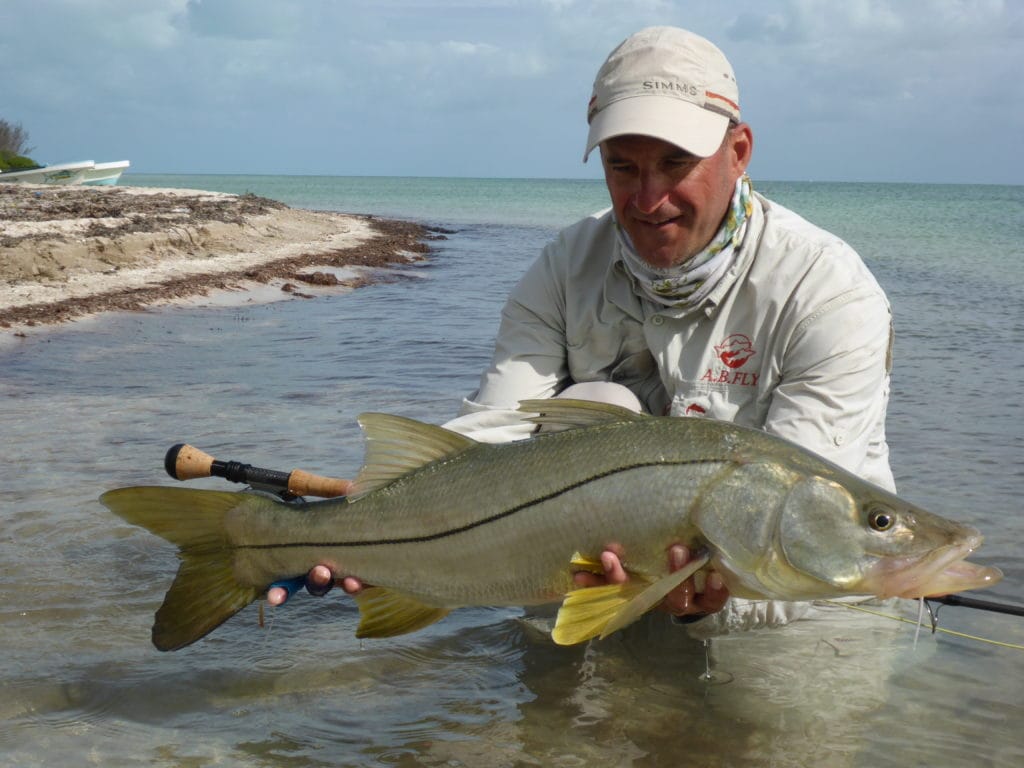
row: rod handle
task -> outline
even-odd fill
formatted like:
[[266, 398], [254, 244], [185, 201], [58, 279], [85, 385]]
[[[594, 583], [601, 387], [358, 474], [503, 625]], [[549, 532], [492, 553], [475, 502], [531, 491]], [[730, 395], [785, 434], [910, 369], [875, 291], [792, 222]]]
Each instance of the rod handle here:
[[286, 473], [231, 461], [220, 461], [190, 444], [180, 443], [169, 449], [165, 457], [165, 469], [170, 476], [181, 481], [213, 476], [258, 487], [268, 487], [287, 491], [296, 496], [313, 496], [323, 498], [330, 498], [347, 495], [351, 486], [351, 481], [321, 476], [298, 469]]
[[322, 476], [310, 473], [300, 469], [295, 469], [290, 474], [288, 480], [288, 491], [297, 496], [313, 496], [321, 498], [332, 498], [348, 495], [352, 483], [347, 480]]
[[171, 477], [181, 481], [212, 476], [212, 466], [215, 461], [214, 457], [191, 445], [180, 443], [171, 447], [166, 454], [164, 468]]

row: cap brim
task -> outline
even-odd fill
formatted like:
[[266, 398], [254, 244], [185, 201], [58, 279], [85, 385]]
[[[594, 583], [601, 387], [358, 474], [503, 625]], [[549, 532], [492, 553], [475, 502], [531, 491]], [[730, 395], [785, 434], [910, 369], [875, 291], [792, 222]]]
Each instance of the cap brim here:
[[720, 146], [729, 122], [729, 117], [715, 113], [682, 99], [650, 96], [641, 96], [621, 99], [612, 103], [596, 114], [591, 122], [584, 157], [584, 163], [593, 149], [604, 141], [621, 135], [644, 135], [664, 140], [700, 157], [707, 157], [715, 153]]

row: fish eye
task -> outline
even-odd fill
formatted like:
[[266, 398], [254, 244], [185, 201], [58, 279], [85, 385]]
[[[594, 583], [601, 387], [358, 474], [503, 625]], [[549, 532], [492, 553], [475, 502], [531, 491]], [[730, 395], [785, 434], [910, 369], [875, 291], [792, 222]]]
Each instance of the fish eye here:
[[875, 509], [870, 512], [868, 516], [868, 522], [871, 528], [877, 531], [885, 531], [891, 529], [895, 522], [895, 517], [891, 512], [880, 509]]

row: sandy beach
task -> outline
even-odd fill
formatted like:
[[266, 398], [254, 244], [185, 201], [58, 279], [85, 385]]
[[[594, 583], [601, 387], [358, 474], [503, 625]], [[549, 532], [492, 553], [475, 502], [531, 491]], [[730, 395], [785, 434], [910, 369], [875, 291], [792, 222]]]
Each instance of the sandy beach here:
[[436, 236], [414, 223], [330, 212], [295, 209], [267, 198], [192, 190], [133, 187], [97, 187], [0, 184], [0, 328], [17, 335], [27, 327], [58, 323], [103, 311], [140, 309], [153, 304], [187, 300], [216, 291], [269, 289], [279, 296], [311, 297], [315, 287], [354, 287], [372, 280], [381, 267], [421, 259], [428, 248], [425, 241]]

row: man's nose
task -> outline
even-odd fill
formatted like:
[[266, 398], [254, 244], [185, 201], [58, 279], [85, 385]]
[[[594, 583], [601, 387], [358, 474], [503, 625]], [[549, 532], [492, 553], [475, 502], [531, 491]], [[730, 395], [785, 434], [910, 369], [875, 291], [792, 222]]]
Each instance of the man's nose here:
[[662, 174], [645, 172], [640, 174], [637, 183], [637, 187], [632, 197], [632, 202], [635, 208], [642, 213], [649, 214], [656, 212], [664, 202], [671, 190], [671, 186]]

